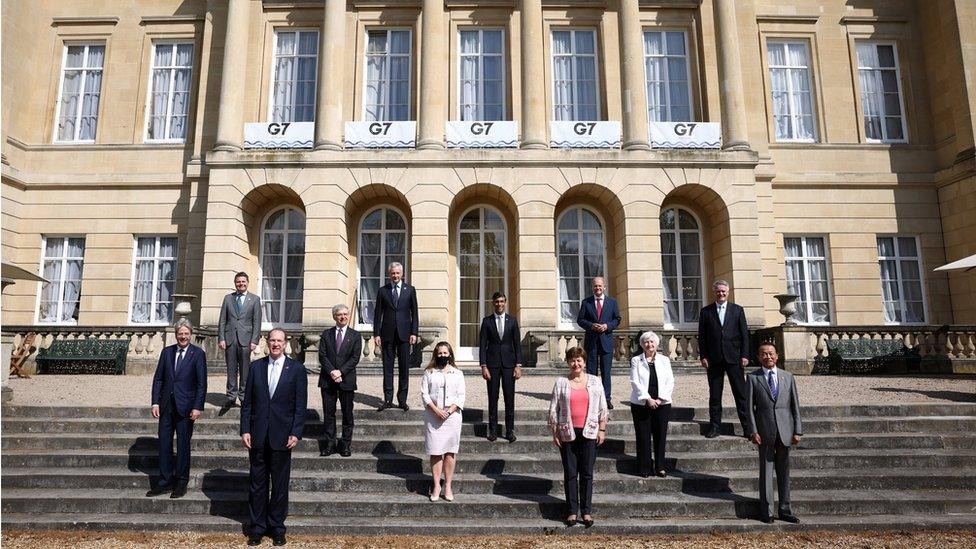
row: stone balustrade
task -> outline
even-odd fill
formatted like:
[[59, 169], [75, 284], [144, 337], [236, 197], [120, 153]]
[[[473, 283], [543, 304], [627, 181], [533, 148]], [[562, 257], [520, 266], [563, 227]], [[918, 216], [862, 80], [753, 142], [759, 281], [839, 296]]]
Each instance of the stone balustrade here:
[[[554, 330], [550, 331], [530, 331], [528, 336], [536, 366], [544, 366], [560, 364], [564, 361], [565, 351], [575, 346], [583, 346], [584, 332], [577, 330]], [[675, 367], [698, 366], [700, 359], [697, 334], [697, 330], [672, 330], [654, 329], [653, 331], [660, 337], [659, 352], [667, 355]], [[613, 356], [614, 362], [629, 363], [630, 358], [640, 352], [639, 335], [647, 330], [617, 329], [613, 334], [615, 346]]]

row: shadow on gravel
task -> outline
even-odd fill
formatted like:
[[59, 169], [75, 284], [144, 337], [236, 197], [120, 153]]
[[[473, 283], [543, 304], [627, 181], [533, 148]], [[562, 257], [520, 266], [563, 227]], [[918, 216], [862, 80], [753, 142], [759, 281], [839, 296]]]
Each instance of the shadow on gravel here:
[[371, 452], [373, 456], [377, 458], [376, 472], [397, 477], [403, 479], [405, 487], [410, 493], [429, 494], [432, 478], [426, 474], [421, 478], [417, 478], [417, 473], [424, 473], [423, 459], [405, 454], [397, 450], [392, 441], [379, 441]]
[[[250, 480], [247, 473], [239, 472], [232, 472], [219, 468], [205, 472], [201, 479], [201, 491], [210, 502], [209, 515], [218, 516], [233, 520], [241, 525], [241, 532], [247, 536], [248, 507], [247, 498]], [[239, 494], [243, 494], [242, 498]]]
[[553, 482], [548, 479], [524, 475], [503, 473], [507, 462], [503, 459], [488, 459], [482, 468], [480, 473], [493, 481], [492, 493], [516, 500], [537, 502], [541, 517], [551, 520], [561, 520], [565, 515], [565, 501], [549, 494], [553, 487]]
[[956, 391], [938, 390], [927, 390], [900, 388], [879, 387], [875, 387], [871, 390], [882, 392], [901, 393], [912, 393], [922, 395], [929, 398], [946, 400], [956, 402], [972, 403], [976, 402], [976, 394]]
[[159, 479], [158, 470], [158, 437], [139, 436], [128, 449], [128, 462], [127, 466], [129, 471], [145, 474], [146, 478], [147, 489], [154, 489]]
[[235, 406], [236, 401], [228, 399], [227, 395], [220, 393], [207, 393], [205, 400], [206, 403], [218, 408], [217, 416], [220, 417], [224, 416], [229, 410]]
[[551, 392], [536, 392], [520, 391], [516, 391], [516, 394], [520, 394], [532, 398], [548, 402], [550, 401], [552, 396]]
[[354, 397], [354, 403], [369, 407], [375, 409], [379, 407], [383, 403], [382, 399], [375, 396], [364, 394], [360, 392], [355, 392]]

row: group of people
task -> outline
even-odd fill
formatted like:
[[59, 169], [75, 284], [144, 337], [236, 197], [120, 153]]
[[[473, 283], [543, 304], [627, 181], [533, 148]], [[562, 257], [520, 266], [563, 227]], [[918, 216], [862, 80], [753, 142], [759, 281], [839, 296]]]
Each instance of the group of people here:
[[[219, 312], [218, 339], [227, 364], [227, 403], [241, 405], [240, 436], [250, 460], [249, 506], [250, 516], [249, 545], [259, 545], [264, 536], [271, 537], [274, 545], [284, 545], [291, 455], [304, 431], [308, 376], [303, 364], [285, 355], [287, 335], [283, 329], [273, 328], [267, 335], [268, 355], [252, 362], [249, 358], [261, 339], [261, 298], [247, 291], [249, 276], [241, 271], [234, 278], [235, 291], [226, 296]], [[744, 435], [759, 447], [761, 520], [772, 523], [772, 473], [775, 468], [779, 491], [779, 515], [782, 520], [799, 522], [790, 510], [788, 454], [802, 434], [796, 385], [789, 373], [776, 368], [777, 352], [771, 343], [760, 344], [757, 355], [762, 368], [745, 377], [742, 370], [749, 364], [749, 335], [743, 308], [728, 301], [729, 284], [719, 279], [714, 286], [715, 302], [703, 308], [699, 317], [699, 344], [710, 387], [708, 438], [719, 436], [724, 378], [729, 378]], [[611, 408], [611, 369], [615, 345], [613, 333], [622, 320], [617, 302], [606, 294], [606, 281], [601, 276], [592, 280], [592, 295], [582, 301], [576, 323], [585, 331], [583, 346], [566, 350], [567, 375], [555, 380], [547, 422], [561, 456], [568, 511], [564, 522], [592, 526], [593, 471], [598, 447], [605, 441]], [[193, 424], [201, 416], [207, 391], [206, 352], [191, 343], [192, 325], [182, 319], [175, 324], [176, 343], [162, 350], [153, 380], [151, 414], [159, 420], [159, 481], [146, 496], [183, 497], [188, 485]], [[433, 479], [429, 499], [454, 501], [452, 483], [459, 447], [466, 388], [451, 345], [444, 341], [437, 343], [421, 380], [421, 401], [424, 407], [425, 443]], [[666, 476], [665, 450], [675, 382], [668, 356], [658, 353], [659, 336], [647, 331], [638, 338], [642, 351], [631, 359], [629, 402], [636, 435], [637, 472], [641, 477]], [[320, 455], [351, 456], [356, 368], [362, 355], [363, 336], [350, 325], [350, 307], [340, 303], [331, 309], [335, 325], [321, 333], [318, 354], [321, 370], [318, 383], [322, 396], [324, 432]], [[389, 281], [377, 294], [372, 336], [383, 358], [383, 399], [378, 411], [395, 407], [407, 411], [411, 349], [420, 338], [416, 289], [403, 281], [403, 266], [393, 262], [388, 269]], [[479, 354], [482, 379], [486, 381], [488, 397], [487, 439], [495, 441], [499, 436], [498, 398], [505, 396], [504, 439], [515, 443], [515, 383], [522, 375], [521, 334], [517, 320], [506, 312], [507, 296], [499, 291], [492, 296], [493, 311], [481, 323]], [[336, 408], [342, 412], [341, 436], [336, 433]], [[399, 375], [394, 406], [394, 365]], [[172, 457], [174, 432], [176, 436], [176, 462]]]

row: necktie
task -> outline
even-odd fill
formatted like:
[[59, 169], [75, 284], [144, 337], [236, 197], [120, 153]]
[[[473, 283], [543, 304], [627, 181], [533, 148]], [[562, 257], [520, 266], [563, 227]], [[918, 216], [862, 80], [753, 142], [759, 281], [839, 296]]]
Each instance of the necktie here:
[[242, 313], [243, 307], [243, 294], [238, 294], [237, 297], [236, 302], [236, 306], [238, 314]]
[[504, 330], [504, 317], [501, 315], [496, 315], [496, 324], [500, 340], [503, 336]]
[[600, 319], [602, 315], [602, 311], [603, 307], [602, 303], [603, 299], [602, 298], [598, 298], [597, 300], [597, 304], [596, 308], [597, 312], [597, 319]]
[[768, 370], [768, 382], [770, 386], [772, 396], [775, 401], [778, 397], [778, 386], [775, 374], [774, 374], [773, 370]]
[[400, 292], [400, 290], [399, 285], [395, 285], [393, 294], [394, 296], [394, 304], [398, 303]]
[[720, 324], [720, 325], [724, 326], [725, 306], [724, 304], [718, 306], [718, 313]]
[[278, 361], [275, 360], [271, 361], [271, 366], [269, 374], [269, 391], [270, 397], [274, 395], [278, 381]]
[[343, 331], [340, 327], [336, 331], [336, 342], [335, 340], [336, 351], [338, 351], [343, 341]]
[[177, 373], [179, 371], [179, 367], [184, 355], [184, 349], [180, 348], [174, 364], [174, 373]]

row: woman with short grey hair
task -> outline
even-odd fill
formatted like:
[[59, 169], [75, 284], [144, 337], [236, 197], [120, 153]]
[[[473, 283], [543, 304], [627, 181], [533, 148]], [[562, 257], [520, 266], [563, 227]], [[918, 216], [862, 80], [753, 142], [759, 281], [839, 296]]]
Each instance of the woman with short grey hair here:
[[674, 378], [669, 358], [656, 352], [661, 339], [652, 331], [646, 331], [639, 338], [639, 342], [644, 352], [631, 359], [631, 377], [632, 392], [630, 402], [636, 436], [637, 472], [641, 477], [649, 477], [655, 470], [658, 477], [665, 477], [665, 446], [671, 409]]

